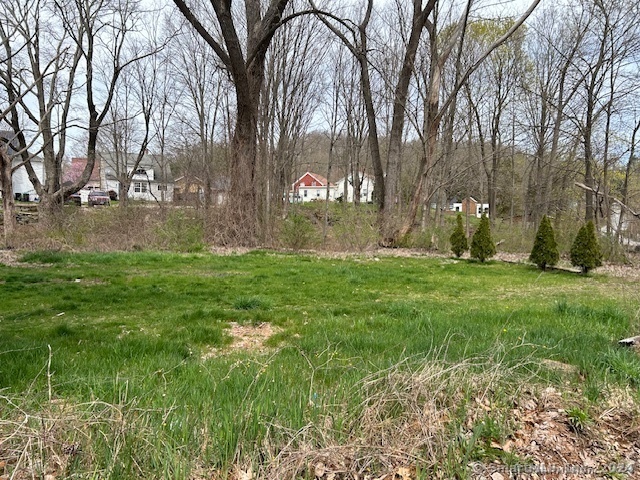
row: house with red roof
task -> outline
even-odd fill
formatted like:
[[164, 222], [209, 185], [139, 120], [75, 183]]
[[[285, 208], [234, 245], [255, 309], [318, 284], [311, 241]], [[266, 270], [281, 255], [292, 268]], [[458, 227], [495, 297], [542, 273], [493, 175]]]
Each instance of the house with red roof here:
[[291, 203], [301, 203], [313, 201], [323, 201], [327, 199], [327, 191], [329, 201], [335, 200], [335, 185], [331, 183], [324, 177], [318, 174], [306, 171], [292, 186], [289, 196]]

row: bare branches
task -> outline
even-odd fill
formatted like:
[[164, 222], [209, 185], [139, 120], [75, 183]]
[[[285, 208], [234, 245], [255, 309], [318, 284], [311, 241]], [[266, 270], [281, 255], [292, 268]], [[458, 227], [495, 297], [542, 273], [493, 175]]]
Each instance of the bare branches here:
[[486, 59], [490, 55], [499, 47], [507, 41], [519, 29], [535, 10], [540, 3], [541, 0], [533, 0], [526, 12], [523, 13], [514, 23], [510, 29], [488, 47], [485, 51], [461, 76], [457, 84], [442, 105], [439, 116], [442, 116], [453, 100], [454, 97], [468, 80], [469, 78], [479, 67]]
[[601, 191], [595, 189], [580, 182], [574, 182], [574, 185], [582, 189], [595, 195], [603, 198], [607, 198], [613, 202], [619, 205], [627, 211], [633, 216], [640, 219], [640, 212], [637, 212], [617, 198], [609, 195]]

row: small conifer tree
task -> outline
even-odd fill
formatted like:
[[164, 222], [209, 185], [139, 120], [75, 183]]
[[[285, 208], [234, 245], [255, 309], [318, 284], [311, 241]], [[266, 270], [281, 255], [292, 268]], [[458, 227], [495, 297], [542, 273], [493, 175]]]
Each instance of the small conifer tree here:
[[547, 266], [553, 266], [559, 261], [559, 253], [552, 225], [546, 214], [543, 217], [538, 230], [536, 236], [529, 260], [534, 263], [543, 270], [545, 270]]
[[595, 226], [591, 220], [581, 227], [574, 241], [570, 251], [570, 258], [572, 265], [580, 267], [583, 274], [585, 274], [592, 269], [602, 265], [602, 253], [596, 235]]
[[496, 254], [496, 248], [491, 236], [489, 221], [486, 215], [482, 214], [479, 226], [472, 238], [470, 253], [471, 257], [479, 260], [482, 262]]
[[462, 215], [458, 213], [456, 222], [456, 226], [454, 230], [450, 237], [451, 249], [456, 257], [461, 257], [464, 252], [469, 249], [467, 238], [465, 234], [463, 223]]

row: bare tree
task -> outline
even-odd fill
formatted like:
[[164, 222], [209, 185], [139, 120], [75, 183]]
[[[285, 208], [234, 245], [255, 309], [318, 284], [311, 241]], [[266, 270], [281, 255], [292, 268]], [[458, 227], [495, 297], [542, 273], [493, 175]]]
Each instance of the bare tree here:
[[553, 193], [556, 184], [562, 185], [561, 178], [569, 173], [560, 169], [560, 156], [566, 153], [572, 141], [566, 133], [569, 129], [566, 121], [568, 106], [576, 94], [579, 85], [574, 80], [575, 57], [582, 45], [588, 22], [582, 12], [570, 12], [551, 7], [542, 11], [531, 23], [526, 47], [528, 60], [532, 66], [532, 77], [523, 79], [524, 104], [521, 108], [526, 130], [530, 136], [534, 149], [532, 160], [529, 199], [524, 205], [531, 205], [526, 216], [536, 228], [543, 215], [554, 215], [560, 211], [558, 206], [567, 201], [561, 199], [552, 207]]
[[384, 207], [386, 182], [383, 167], [378, 131], [378, 127], [371, 76], [371, 70], [369, 50], [369, 28], [372, 20], [373, 10], [373, 0], [368, 0], [361, 21], [357, 23], [319, 9], [311, 2], [314, 7], [319, 18], [342, 42], [354, 56], [358, 62], [360, 70], [360, 84], [367, 120], [369, 150], [375, 179], [374, 201], [382, 212]]
[[[481, 154], [481, 159], [487, 180], [487, 198], [489, 206], [489, 217], [493, 223], [497, 217], [498, 197], [498, 185], [499, 165], [503, 156], [502, 139], [504, 116], [509, 105], [513, 100], [516, 86], [520, 83], [520, 77], [523, 67], [523, 54], [522, 49], [523, 35], [515, 35], [493, 52], [467, 84], [465, 88], [470, 107], [473, 112], [478, 136], [478, 144]], [[477, 43], [480, 51], [510, 28], [512, 19], [505, 20], [491, 20], [471, 23], [469, 35], [469, 41]]]
[[[55, 212], [67, 195], [80, 189], [88, 180], [95, 164], [97, 139], [100, 127], [108, 111], [119, 78], [124, 68], [140, 57], [125, 57], [123, 46], [141, 18], [136, 2], [114, 3], [103, 0], [68, 0], [63, 2], [47, 0], [31, 0], [23, 4], [14, 4], [4, 9], [5, 21], [16, 31], [15, 35], [22, 40], [24, 48], [16, 57], [21, 63], [20, 74], [12, 75], [12, 82], [4, 85], [10, 104], [14, 105], [11, 112], [11, 126], [17, 138], [23, 164], [40, 199], [40, 212], [45, 219]], [[78, 179], [70, 185], [62, 185], [62, 166], [66, 152], [68, 136], [73, 126], [86, 128], [88, 132], [87, 149], [87, 165]], [[30, 162], [36, 153], [30, 148], [35, 145], [43, 158], [45, 173], [43, 181], [38, 178]], [[34, 83], [32, 94], [16, 102], [25, 86]], [[76, 118], [72, 117], [83, 99], [86, 105], [85, 114]], [[145, 51], [142, 56], [151, 54]]]
[[[205, 208], [216, 205], [216, 188], [228, 178], [226, 156], [231, 118], [229, 97], [232, 86], [224, 66], [206, 42], [193, 29], [182, 29], [181, 35], [177, 36], [170, 46], [169, 56], [177, 85], [176, 132], [181, 137], [180, 148], [187, 155], [179, 155], [178, 168], [185, 181], [187, 190], [197, 187], [202, 189], [202, 198]], [[201, 198], [196, 194], [195, 205], [199, 206]]]
[[[575, 101], [571, 106], [572, 112], [571, 118], [579, 131], [584, 153], [584, 184], [589, 188], [585, 190], [585, 219], [598, 222], [599, 217], [609, 216], [608, 212], [600, 211], [596, 202], [597, 198], [606, 203], [608, 198], [607, 171], [610, 166], [608, 162], [612, 115], [615, 110], [614, 104], [618, 98], [624, 98], [627, 89], [622, 87], [622, 72], [637, 48], [638, 44], [638, 16], [637, 5], [623, 4], [606, 0], [596, 0], [593, 4], [579, 5], [575, 8], [583, 8], [588, 16], [588, 27], [582, 47], [574, 58], [576, 77], [579, 87]], [[598, 157], [602, 158], [600, 165], [603, 176], [601, 182], [597, 182], [598, 166]], [[602, 197], [594, 195], [591, 190], [597, 191], [604, 189]]]
[[194, 11], [184, 0], [174, 0], [176, 6], [217, 55], [231, 76], [235, 90], [236, 109], [235, 124], [231, 146], [231, 160], [230, 171], [231, 183], [227, 205], [229, 212], [227, 218], [230, 235], [237, 241], [243, 243], [255, 243], [258, 225], [256, 183], [258, 120], [260, 96], [264, 80], [266, 54], [276, 31], [283, 21], [282, 16], [290, 0], [270, 0], [264, 9], [261, 0], [244, 0], [244, 12], [233, 11], [231, 0], [210, 0], [213, 13], [223, 41], [218, 40], [205, 25], [206, 13]]
[[118, 195], [121, 208], [128, 207], [129, 190], [143, 160], [148, 153], [149, 146], [154, 136], [152, 130], [152, 121], [161, 103], [160, 94], [161, 71], [164, 61], [162, 56], [158, 53], [149, 56], [139, 55], [145, 51], [159, 52], [158, 45], [150, 46], [134, 43], [129, 48], [134, 51], [129, 56], [141, 58], [127, 68], [127, 74], [115, 88], [107, 118], [109, 122], [102, 126], [105, 134], [99, 145], [102, 151], [100, 155], [104, 167], [109, 167], [118, 181]]
[[[310, 22], [311, 16], [300, 17], [280, 27], [276, 33], [267, 56], [264, 88], [261, 96], [259, 130], [260, 146], [259, 178], [258, 185], [264, 213], [263, 222], [263, 231], [268, 234], [273, 213], [278, 212], [287, 198], [289, 187], [294, 180], [296, 160], [300, 158], [304, 142], [304, 138], [320, 101], [324, 77], [322, 69], [327, 51], [320, 36], [319, 24]], [[287, 12], [293, 13], [296, 1], [288, 7]]]
[[[450, 54], [454, 46], [450, 43], [437, 55], [431, 59], [432, 69], [428, 95], [429, 99], [426, 124], [426, 142], [425, 157], [421, 161], [419, 176], [416, 181], [409, 209], [399, 229], [394, 236], [395, 240], [404, 237], [413, 227], [419, 207], [423, 200], [423, 190], [436, 154], [436, 149], [441, 121], [456, 96], [471, 75], [478, 69], [491, 53], [509, 39], [520, 27], [536, 8], [541, 0], [534, 0], [525, 13], [520, 16], [506, 32], [492, 43], [486, 49], [460, 76], [459, 81], [442, 102], [441, 95], [443, 86], [442, 75], [444, 61]], [[457, 23], [458, 32], [457, 37], [464, 40], [471, 3], [467, 2], [467, 7]], [[429, 26], [429, 33], [432, 44], [437, 45], [437, 23], [432, 22]], [[432, 52], [438, 51], [432, 48]]]

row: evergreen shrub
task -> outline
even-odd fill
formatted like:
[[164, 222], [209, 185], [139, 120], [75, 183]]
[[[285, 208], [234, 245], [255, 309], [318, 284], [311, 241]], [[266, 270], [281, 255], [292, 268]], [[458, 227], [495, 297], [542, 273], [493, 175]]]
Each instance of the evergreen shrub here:
[[545, 270], [547, 266], [552, 266], [558, 263], [559, 257], [559, 253], [557, 243], [555, 239], [555, 235], [549, 218], [545, 215], [543, 217], [537, 232], [533, 247], [530, 255], [529, 260], [534, 263], [543, 270]]
[[602, 252], [596, 235], [595, 226], [591, 220], [580, 228], [571, 248], [570, 253], [570, 258], [572, 265], [580, 267], [583, 274], [585, 274], [592, 269], [602, 265]]
[[456, 221], [456, 226], [453, 231], [450, 237], [451, 250], [458, 258], [462, 256], [464, 252], [468, 250], [468, 243], [466, 235], [464, 229], [462, 215], [458, 213]]
[[487, 259], [492, 257], [496, 252], [496, 247], [491, 236], [489, 221], [486, 215], [482, 214], [479, 226], [472, 238], [470, 253], [471, 257], [479, 260], [483, 262]]

